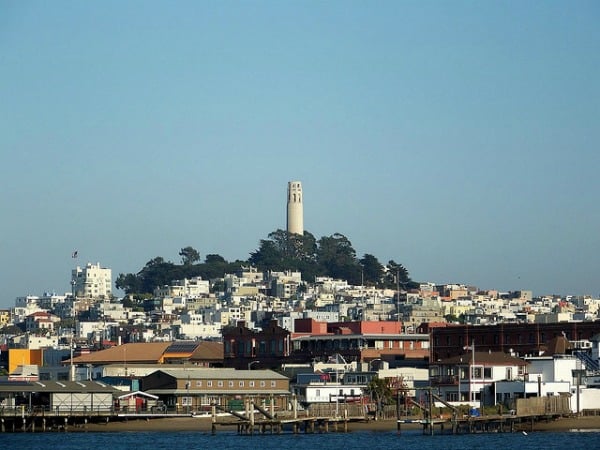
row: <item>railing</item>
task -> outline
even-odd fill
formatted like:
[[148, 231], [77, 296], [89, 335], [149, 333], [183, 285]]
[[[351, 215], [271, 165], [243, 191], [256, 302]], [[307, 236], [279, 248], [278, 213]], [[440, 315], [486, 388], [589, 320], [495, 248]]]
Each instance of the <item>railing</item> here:
[[596, 371], [600, 370], [600, 366], [597, 360], [594, 360], [587, 351], [583, 350], [579, 350], [572, 352], [576, 357], [585, 364], [587, 370], [592, 371]]
[[459, 381], [459, 380], [458, 376], [452, 376], [434, 376], [430, 377], [430, 381], [432, 385], [458, 385]]
[[121, 414], [145, 416], [154, 415], [177, 415], [198, 413], [199, 411], [183, 406], [175, 407], [170, 409], [163, 405], [154, 406], [145, 408], [134, 408], [122, 407], [120, 408], [99, 406], [95, 407], [82, 406], [82, 407], [60, 407], [51, 408], [48, 406], [37, 406], [19, 405], [17, 406], [0, 406], [0, 417], [60, 417], [83, 416], [113, 416]]

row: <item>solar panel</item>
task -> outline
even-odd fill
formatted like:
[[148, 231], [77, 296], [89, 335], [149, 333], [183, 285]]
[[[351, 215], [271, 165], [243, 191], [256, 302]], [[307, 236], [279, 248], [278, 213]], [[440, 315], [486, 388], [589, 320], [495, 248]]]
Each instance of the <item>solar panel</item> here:
[[198, 342], [176, 342], [168, 347], [165, 353], [191, 353], [195, 350], [198, 345]]

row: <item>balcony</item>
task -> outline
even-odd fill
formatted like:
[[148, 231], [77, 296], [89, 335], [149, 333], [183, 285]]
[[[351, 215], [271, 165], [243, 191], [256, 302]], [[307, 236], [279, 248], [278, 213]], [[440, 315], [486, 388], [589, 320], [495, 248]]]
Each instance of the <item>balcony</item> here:
[[430, 382], [432, 386], [451, 385], [458, 385], [459, 380], [458, 376], [454, 375], [447, 375], [443, 376], [431, 376], [430, 378]]

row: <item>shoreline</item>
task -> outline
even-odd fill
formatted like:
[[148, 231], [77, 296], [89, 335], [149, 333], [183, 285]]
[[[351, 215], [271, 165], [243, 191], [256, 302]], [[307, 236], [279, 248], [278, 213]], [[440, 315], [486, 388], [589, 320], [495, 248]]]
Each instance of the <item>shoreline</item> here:
[[[86, 428], [79, 426], [70, 426], [68, 432], [194, 432], [192, 431], [211, 433], [212, 423], [211, 418], [186, 417], [183, 418], [132, 419], [117, 422], [101, 423], [89, 423]], [[533, 430], [529, 423], [522, 423], [515, 427], [517, 431], [536, 432], [546, 432], [550, 431], [559, 432], [600, 430], [600, 416], [588, 416], [584, 417], [566, 417], [546, 422], [544, 421], [534, 423]], [[397, 423], [396, 419], [376, 420], [378, 421], [348, 422], [348, 432], [397, 432]], [[225, 425], [221, 422], [217, 423], [216, 434], [224, 432], [236, 432], [236, 421], [232, 421], [230, 425]], [[415, 430], [421, 430], [421, 424], [402, 424], [402, 431]], [[338, 425], [338, 432], [330, 425], [329, 433], [343, 432], [343, 425]]]

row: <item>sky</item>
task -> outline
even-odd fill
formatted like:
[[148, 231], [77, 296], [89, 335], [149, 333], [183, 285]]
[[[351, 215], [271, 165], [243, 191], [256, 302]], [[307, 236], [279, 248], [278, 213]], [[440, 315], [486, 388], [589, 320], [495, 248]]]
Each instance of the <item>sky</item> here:
[[476, 285], [479, 289], [532, 290], [534, 294], [600, 295], [600, 26], [599, 1], [293, 1], [40, 1], [2, 0], [0, 10], [0, 307], [13, 307], [16, 296], [69, 292], [71, 270], [90, 261], [112, 269], [114, 281], [119, 273], [137, 272], [156, 255], [177, 263], [181, 247], [193, 246], [203, 257], [214, 252], [230, 260], [247, 259], [271, 231], [285, 228], [287, 181], [298, 180], [303, 184], [305, 229], [318, 238], [340, 232], [350, 240], [359, 257], [372, 253], [385, 265], [390, 259], [405, 265], [414, 281]]

